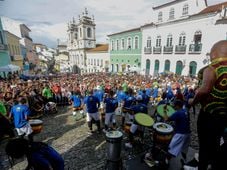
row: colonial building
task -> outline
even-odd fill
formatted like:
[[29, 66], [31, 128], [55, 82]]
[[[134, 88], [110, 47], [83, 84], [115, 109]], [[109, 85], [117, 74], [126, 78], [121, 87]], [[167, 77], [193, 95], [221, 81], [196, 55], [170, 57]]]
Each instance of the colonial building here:
[[59, 70], [61, 72], [71, 72], [72, 70], [72, 68], [69, 61], [69, 54], [67, 50], [67, 45], [66, 45], [62, 43], [60, 44], [58, 44], [57, 48], [56, 52], [57, 50], [55, 57], [57, 67], [58, 65], [57, 70]]
[[78, 23], [77, 24], [74, 18], [73, 19], [68, 25], [68, 31], [67, 29], [68, 37], [68, 45], [67, 43], [69, 53], [69, 57], [70, 63], [73, 69], [72, 71], [78, 73], [83, 73], [87, 72], [87, 52], [88, 50], [96, 47], [95, 24], [94, 17], [89, 16], [88, 13], [87, 9], [85, 7], [85, 11], [81, 14], [83, 15], [79, 15]]
[[139, 70], [141, 66], [141, 58], [142, 38], [142, 34], [140, 28], [136, 28], [125, 31], [108, 35], [109, 39], [110, 47], [109, 51], [110, 55], [110, 71], [113, 72], [122, 72], [135, 70]]
[[23, 67], [23, 58], [21, 54], [20, 41], [19, 43], [20, 39], [20, 38], [13, 34], [7, 31], [4, 31], [7, 42], [7, 44], [11, 60], [11, 63], [18, 66], [22, 69]]
[[173, 0], [173, 1], [157, 6], [153, 7], [153, 22], [145, 25], [141, 27], [143, 43], [142, 44], [142, 58], [141, 73], [155, 75], [161, 72], [167, 71], [173, 72], [179, 75], [195, 75], [203, 67], [209, 63], [209, 53], [212, 46], [216, 41], [227, 39], [227, 19], [226, 12], [227, 2], [207, 7], [207, 3], [206, 0]]
[[2, 26], [1, 17], [0, 19], [0, 67], [3, 66], [10, 64], [11, 62], [9, 55], [8, 48], [4, 32]]
[[97, 43], [96, 48], [91, 49], [87, 51], [87, 71], [88, 73], [97, 72], [108, 72], [109, 70], [109, 64], [110, 58], [108, 50], [108, 44], [98, 44]]

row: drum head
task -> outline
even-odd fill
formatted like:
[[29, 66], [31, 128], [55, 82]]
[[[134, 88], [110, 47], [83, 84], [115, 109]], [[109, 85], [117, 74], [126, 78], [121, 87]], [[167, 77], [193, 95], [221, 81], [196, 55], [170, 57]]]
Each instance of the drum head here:
[[172, 106], [164, 104], [160, 104], [162, 105], [157, 106], [157, 113], [161, 116], [163, 117], [164, 115], [165, 110], [166, 112], [168, 117], [170, 117], [175, 111]]
[[160, 122], [156, 123], [153, 125], [153, 127], [157, 132], [164, 133], [172, 133], [173, 131], [173, 127], [170, 125], [166, 123]]
[[30, 125], [35, 125], [44, 123], [43, 122], [43, 121], [38, 119], [33, 119], [29, 120]]
[[138, 113], [135, 115], [135, 119], [137, 123], [143, 126], [149, 127], [153, 125], [154, 123], [154, 119], [153, 121], [152, 117], [147, 114], [142, 113]]
[[122, 132], [118, 131], [110, 131], [106, 133], [106, 137], [109, 138], [121, 138], [123, 136]]

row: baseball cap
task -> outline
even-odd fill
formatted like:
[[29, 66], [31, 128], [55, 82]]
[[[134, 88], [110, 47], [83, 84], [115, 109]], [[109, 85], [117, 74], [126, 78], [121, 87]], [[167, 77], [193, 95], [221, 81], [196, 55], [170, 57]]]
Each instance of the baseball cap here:
[[142, 96], [140, 95], [139, 94], [136, 98], [136, 100], [141, 101], [142, 100]]

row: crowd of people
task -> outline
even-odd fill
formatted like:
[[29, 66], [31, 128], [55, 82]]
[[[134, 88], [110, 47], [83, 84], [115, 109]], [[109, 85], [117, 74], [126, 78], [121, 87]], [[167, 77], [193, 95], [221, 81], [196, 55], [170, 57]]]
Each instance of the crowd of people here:
[[[11, 126], [16, 129], [17, 133], [16, 135], [22, 138], [27, 135], [30, 142], [34, 142], [32, 136], [32, 130], [29, 124], [28, 119], [45, 114], [50, 114], [48, 107], [51, 103], [56, 103], [56, 105], [64, 107], [69, 105], [73, 105], [72, 115], [76, 116], [78, 110], [85, 110], [89, 133], [94, 133], [92, 125], [94, 122], [97, 126], [97, 131], [100, 133], [103, 127], [105, 134], [111, 128], [116, 128], [115, 112], [117, 108], [121, 108], [120, 112], [121, 116], [121, 123], [119, 126], [124, 126], [126, 117], [133, 122], [130, 129], [129, 138], [129, 143], [126, 143], [126, 147], [133, 148], [133, 137], [139, 127], [134, 118], [135, 113], [148, 113], [148, 104], [156, 105], [173, 103], [177, 113], [170, 117], [164, 116], [163, 119], [176, 121], [176, 135], [172, 138], [176, 141], [171, 141], [169, 151], [171, 156], [175, 156], [184, 151], [186, 142], [188, 146], [190, 134], [189, 113], [195, 113], [195, 103], [202, 102], [201, 112], [199, 118], [198, 124], [200, 148], [200, 169], [204, 170], [209, 163], [214, 167], [218, 167], [214, 157], [217, 153], [221, 137], [226, 126], [226, 72], [216, 72], [215, 69], [220, 67], [225, 68], [227, 59], [226, 40], [212, 47], [211, 54], [211, 61], [215, 61], [201, 73], [203, 79], [187, 76], [178, 76], [172, 73], [153, 76], [145, 76], [134, 73], [125, 75], [121, 74], [101, 73], [85, 74], [81, 75], [77, 74], [70, 74], [47, 77], [23, 81], [19, 76], [15, 75], [7, 80], [0, 80], [0, 112], [1, 124], [6, 127], [0, 128], [0, 139], [7, 135], [11, 137], [15, 136], [13, 132], [9, 130]], [[214, 120], [218, 131], [214, 131], [214, 126], [211, 130], [207, 131]], [[211, 107], [212, 112], [218, 112], [220, 116], [216, 116], [216, 114], [211, 114], [206, 109]], [[209, 153], [213, 155], [206, 155], [207, 149], [211, 149], [213, 145], [215, 148]], [[212, 141], [204, 131], [209, 133], [213, 132]], [[179, 145], [175, 146], [178, 141], [183, 142], [180, 149]], [[105, 112], [105, 120], [100, 116]], [[211, 97], [205, 99], [210, 92]], [[213, 115], [209, 117], [206, 113]], [[212, 102], [212, 106], [208, 105]]]

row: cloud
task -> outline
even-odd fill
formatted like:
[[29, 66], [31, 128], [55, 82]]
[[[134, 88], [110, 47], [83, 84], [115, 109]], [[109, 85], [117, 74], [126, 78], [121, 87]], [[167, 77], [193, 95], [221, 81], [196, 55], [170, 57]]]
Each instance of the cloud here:
[[[67, 38], [67, 23], [75, 16], [77, 22], [79, 13], [80, 15], [86, 6], [87, 7], [90, 15], [94, 15], [96, 24], [96, 28], [97, 42], [101, 41], [101, 42], [105, 41], [108, 34], [119, 32], [138, 27], [144, 24], [152, 21], [152, 6], [160, 4], [171, 1], [172, 0], [102, 0], [33, 0], [7, 0], [3, 1], [0, 1], [0, 15], [3, 15], [13, 19], [16, 19], [26, 24], [32, 30], [31, 35], [35, 42], [45, 43], [49, 42], [52, 46], [57, 43], [57, 39], [66, 40]], [[208, 0], [208, 5], [211, 5], [227, 1], [225, 0]]]

